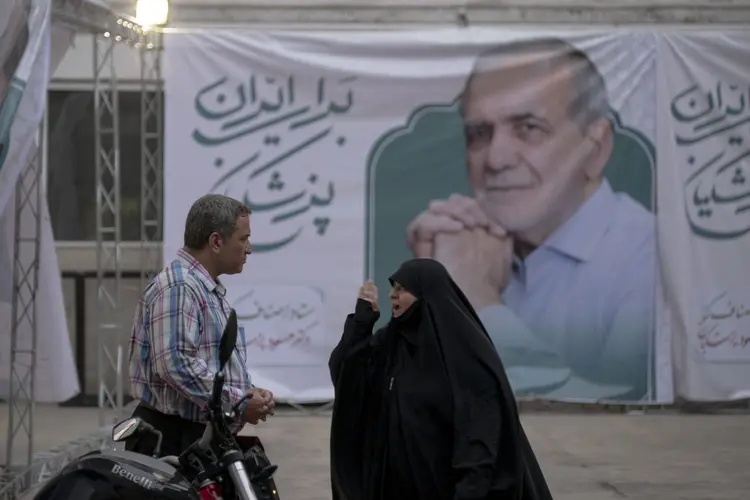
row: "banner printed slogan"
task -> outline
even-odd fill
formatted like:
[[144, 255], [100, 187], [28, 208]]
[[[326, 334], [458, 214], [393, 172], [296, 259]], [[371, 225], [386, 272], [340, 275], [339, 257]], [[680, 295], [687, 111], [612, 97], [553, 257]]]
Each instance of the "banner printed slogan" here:
[[351, 112], [357, 105], [357, 78], [347, 72], [280, 64], [265, 68], [247, 54], [258, 54], [253, 38], [238, 37], [236, 44], [243, 49], [228, 55], [214, 37], [193, 36], [170, 38], [166, 68], [165, 261], [170, 261], [182, 243], [182, 230], [189, 206], [200, 196], [210, 191], [240, 199], [254, 210], [251, 217], [253, 253], [241, 274], [221, 278], [227, 285], [229, 302], [235, 307], [247, 341], [255, 384], [260, 380], [279, 397], [325, 400], [332, 397], [326, 361], [342, 326], [363, 269], [362, 182], [363, 169], [351, 165], [364, 165], [367, 148], [351, 129]]
[[[331, 222], [331, 205], [336, 199], [336, 179], [313, 171], [306, 175], [286, 175], [282, 166], [298, 161], [310, 150], [323, 141], [330, 141], [339, 146], [345, 144], [346, 136], [335, 130], [329, 116], [346, 115], [353, 103], [352, 90], [345, 87], [352, 79], [343, 78], [333, 83], [321, 76], [313, 82], [294, 76], [280, 78], [249, 72], [246, 81], [236, 84], [224, 75], [200, 90], [195, 99], [195, 109], [202, 120], [191, 136], [199, 147], [220, 152], [212, 164], [221, 174], [208, 191], [235, 197], [253, 208], [253, 227], [263, 227], [252, 240], [253, 251], [258, 255], [275, 253], [293, 244], [303, 235], [325, 237]], [[317, 363], [316, 354], [310, 350], [314, 337], [321, 337], [324, 292], [314, 287], [289, 285], [283, 286], [266, 285], [258, 288], [246, 280], [238, 281], [234, 288], [244, 290], [233, 303], [238, 309], [240, 322], [254, 325], [248, 330], [248, 349], [262, 355], [260, 365], [304, 365]], [[241, 145], [249, 148], [250, 154], [234, 155], [230, 148]], [[340, 102], [332, 94], [343, 87], [345, 91]], [[228, 93], [232, 94], [232, 107], [223, 106]], [[243, 183], [236, 183], [240, 176], [247, 180]]]
[[[687, 309], [691, 317], [683, 318], [692, 358], [698, 361], [713, 363], [731, 363], [744, 374], [735, 372], [734, 380], [747, 380], [750, 358], [750, 290], [748, 283], [750, 236], [750, 68], [734, 62], [750, 58], [750, 36], [709, 37], [705, 35], [669, 36], [664, 39], [662, 56], [668, 76], [669, 100], [664, 107], [668, 112], [668, 160], [671, 167], [678, 168], [682, 199], [668, 200], [684, 207], [685, 233], [690, 249], [690, 262], [683, 276], [691, 281], [683, 287], [692, 290]], [[714, 373], [713, 379], [725, 380], [723, 376]], [[720, 385], [736, 385], [728, 380]]]

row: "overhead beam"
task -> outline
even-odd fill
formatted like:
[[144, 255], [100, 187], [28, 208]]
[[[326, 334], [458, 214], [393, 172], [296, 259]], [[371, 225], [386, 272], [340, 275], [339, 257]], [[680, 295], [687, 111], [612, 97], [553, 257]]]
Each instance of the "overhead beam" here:
[[[309, 1], [295, 0], [201, 0], [172, 0], [170, 11], [170, 26], [199, 25], [313, 25], [349, 24], [388, 25], [397, 29], [399, 25], [430, 24], [453, 25], [467, 23], [471, 25], [506, 24], [621, 25], [642, 25], [647, 24], [687, 25], [710, 24], [743, 25], [750, 24], [750, 2], [743, 0], [710, 1], [706, 0], [580, 0], [566, 1], [538, 0], [466, 1], [446, 0], [368, 0]], [[122, 0], [113, 0], [112, 7], [125, 12], [132, 11], [134, 3]]]

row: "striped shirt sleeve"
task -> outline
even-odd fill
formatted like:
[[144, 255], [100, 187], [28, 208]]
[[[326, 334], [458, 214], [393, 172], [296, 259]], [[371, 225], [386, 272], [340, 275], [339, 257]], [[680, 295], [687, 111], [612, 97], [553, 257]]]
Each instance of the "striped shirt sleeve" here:
[[[152, 301], [147, 322], [152, 353], [153, 371], [170, 386], [199, 407], [205, 407], [210, 397], [215, 373], [210, 368], [205, 361], [198, 356], [198, 346], [201, 333], [200, 316], [200, 301], [189, 286], [183, 283], [177, 283], [161, 291]], [[224, 386], [223, 399], [234, 405], [245, 393], [237, 388]], [[218, 353], [218, 338], [216, 348]]]

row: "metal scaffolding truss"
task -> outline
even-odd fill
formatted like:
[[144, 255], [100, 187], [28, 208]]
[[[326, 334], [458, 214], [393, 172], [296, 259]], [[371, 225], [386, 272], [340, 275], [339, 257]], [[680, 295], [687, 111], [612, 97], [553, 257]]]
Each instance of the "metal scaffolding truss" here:
[[163, 46], [162, 33], [152, 33], [152, 39], [147, 40], [145, 50], [140, 51], [141, 85], [141, 222], [141, 260], [140, 264], [141, 276], [141, 290], [145, 287], [153, 272], [160, 268], [161, 258], [163, 199], [163, 83], [161, 69], [161, 51], [157, 48]]
[[122, 374], [122, 350], [117, 341], [119, 325], [116, 321], [120, 299], [121, 286], [120, 249], [121, 235], [120, 204], [120, 181], [119, 100], [114, 53], [117, 41], [108, 31], [102, 36], [94, 34], [93, 46], [94, 80], [94, 93], [96, 189], [97, 321], [99, 329], [97, 337], [97, 361], [99, 426], [105, 425], [105, 413], [108, 408], [120, 409], [123, 405]]
[[[120, 181], [122, 174], [120, 160], [118, 82], [114, 55], [117, 47], [126, 46], [139, 51], [141, 62], [141, 166], [142, 190], [141, 211], [142, 267], [144, 274], [158, 267], [159, 247], [150, 243], [161, 240], [162, 212], [162, 159], [163, 101], [161, 72], [162, 34], [155, 31], [146, 31], [131, 19], [117, 14], [104, 4], [88, 0], [53, 0], [53, 22], [67, 25], [77, 32], [91, 33], [93, 41], [96, 189], [97, 317], [98, 399], [100, 428], [93, 434], [44, 453], [34, 454], [34, 384], [37, 330], [37, 298], [41, 226], [40, 211], [43, 198], [43, 160], [46, 156], [46, 127], [41, 131], [34, 156], [17, 181], [15, 201], [15, 231], [11, 343], [11, 363], [7, 454], [5, 472], [0, 471], [0, 500], [17, 499], [28, 489], [52, 476], [73, 458], [109, 444], [105, 416], [114, 408], [119, 416], [123, 408], [123, 348], [117, 340], [122, 327], [116, 320], [120, 303], [122, 271], [121, 265]], [[18, 449], [24, 447], [23, 463], [18, 462]], [[30, 332], [30, 336], [19, 335], [21, 331]]]
[[[97, 316], [99, 328], [97, 352], [99, 391], [99, 424], [104, 426], [106, 413], [111, 409], [121, 412], [124, 399], [124, 347], [118, 344], [119, 334], [124, 326], [112, 320], [118, 317], [122, 287], [120, 179], [123, 174], [120, 163], [119, 124], [119, 103], [116, 68], [113, 56], [119, 37], [106, 31], [102, 36], [94, 35], [94, 101], [97, 184]], [[160, 255], [157, 243], [161, 238], [162, 202], [162, 158], [163, 100], [161, 70], [162, 34], [157, 32], [147, 32], [134, 46], [140, 51], [141, 69], [141, 121], [140, 126], [141, 148], [141, 279], [143, 287], [149, 273], [158, 268]]]
[[[11, 306], [11, 367], [8, 406], [8, 418], [6, 460], [6, 466], [13, 466], [16, 449], [14, 445], [24, 446], [25, 464], [30, 464], [33, 452], [34, 381], [36, 345], [37, 341], [37, 320], [36, 294], [38, 287], [38, 278], [40, 249], [41, 169], [42, 150], [44, 142], [42, 134], [38, 134], [41, 139], [37, 143], [34, 154], [26, 168], [22, 169], [15, 187], [14, 245], [13, 258], [13, 294]], [[19, 331], [30, 333], [29, 337], [19, 335]], [[28, 217], [32, 220], [31, 224], [22, 224]]]

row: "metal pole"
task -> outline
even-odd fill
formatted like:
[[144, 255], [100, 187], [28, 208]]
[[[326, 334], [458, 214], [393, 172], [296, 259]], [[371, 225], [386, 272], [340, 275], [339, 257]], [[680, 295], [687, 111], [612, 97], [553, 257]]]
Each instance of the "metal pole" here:
[[45, 142], [40, 129], [38, 136], [36, 151], [18, 178], [15, 189], [13, 273], [13, 294], [11, 308], [11, 365], [9, 399], [8, 443], [6, 451], [6, 464], [9, 469], [16, 465], [17, 447], [24, 439], [25, 465], [30, 465], [33, 457], [34, 392], [37, 336], [37, 297], [40, 254], [41, 206], [41, 186], [42, 152]]
[[[94, 35], [94, 99], [96, 168], [97, 180], [96, 194], [97, 216], [96, 224], [98, 325], [97, 338], [97, 349], [99, 425], [104, 425], [107, 411], [114, 408], [120, 414], [122, 405], [121, 382], [117, 380], [122, 376], [116, 358], [119, 347], [118, 336], [121, 327], [117, 322], [119, 310], [121, 284], [120, 157], [119, 134], [119, 104], [116, 72], [113, 56], [118, 37], [107, 32], [102, 36]], [[108, 272], [115, 277], [108, 279], [104, 277]]]
[[48, 145], [49, 121], [48, 106], [45, 106], [45, 108], [42, 120], [42, 128], [41, 139], [40, 143], [44, 145], [41, 149], [41, 168], [40, 172], [41, 178], [41, 195], [42, 199], [46, 199], [48, 191], [49, 163], [49, 155], [48, 157], [49, 150]]
[[[33, 266], [32, 297], [33, 311], [31, 317], [32, 324], [31, 329], [31, 344], [29, 378], [29, 431], [28, 442], [27, 465], [31, 464], [33, 457], [34, 431], [35, 399], [36, 359], [38, 340], [38, 320], [39, 310], [37, 306], [37, 292], [39, 288], [39, 280], [41, 257], [41, 228], [42, 224], [41, 217], [43, 198], [44, 194], [42, 173], [46, 154], [47, 144], [46, 128], [43, 121], [43, 125], [38, 134], [39, 139], [37, 153], [32, 164], [34, 169], [33, 193], [34, 207], [31, 211], [33, 218], [33, 229], [34, 233], [33, 240]], [[46, 122], [46, 105], [43, 118]]]

